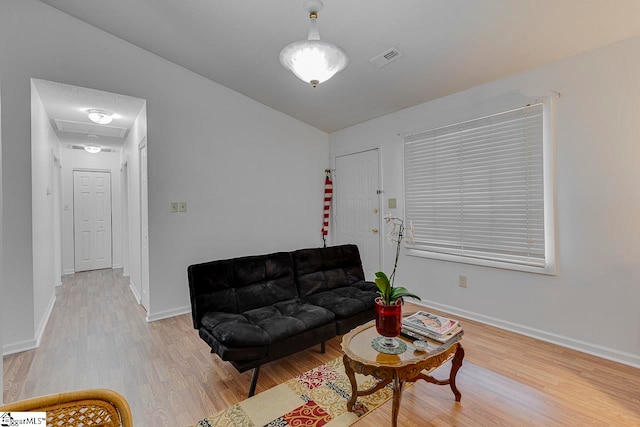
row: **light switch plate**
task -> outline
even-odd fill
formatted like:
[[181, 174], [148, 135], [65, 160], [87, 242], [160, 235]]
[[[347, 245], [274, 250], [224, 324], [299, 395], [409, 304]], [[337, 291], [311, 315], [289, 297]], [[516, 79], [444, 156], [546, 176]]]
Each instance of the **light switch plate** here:
[[179, 202], [179, 211], [182, 212], [187, 212], [187, 203], [185, 202]]
[[179, 206], [178, 202], [171, 202], [171, 213], [175, 213], [178, 212], [179, 208]]
[[388, 208], [391, 209], [395, 209], [397, 207], [396, 198], [389, 198], [388, 201]]

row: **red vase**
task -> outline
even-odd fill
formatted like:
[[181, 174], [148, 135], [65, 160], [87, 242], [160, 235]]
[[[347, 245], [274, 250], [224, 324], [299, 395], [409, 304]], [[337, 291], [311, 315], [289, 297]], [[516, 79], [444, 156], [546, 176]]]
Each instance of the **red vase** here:
[[[401, 300], [397, 300], [394, 304], [389, 305], [385, 305], [382, 301], [381, 297], [377, 297], [375, 301], [376, 317], [375, 316], [376, 324], [376, 330], [381, 335], [388, 338], [393, 338], [398, 336], [401, 332], [402, 320], [402, 309]], [[387, 344], [391, 345], [392, 340], [387, 340]]]

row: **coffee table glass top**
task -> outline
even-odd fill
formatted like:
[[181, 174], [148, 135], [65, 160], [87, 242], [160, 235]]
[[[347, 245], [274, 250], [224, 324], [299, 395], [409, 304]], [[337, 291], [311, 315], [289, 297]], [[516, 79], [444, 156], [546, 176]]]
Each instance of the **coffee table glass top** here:
[[444, 346], [436, 341], [426, 340], [429, 345], [427, 352], [423, 351], [418, 351], [413, 343], [414, 340], [401, 336], [397, 338], [403, 340], [407, 346], [407, 350], [400, 354], [390, 354], [380, 353], [371, 346], [372, 339], [381, 336], [377, 333], [374, 320], [354, 329], [344, 336], [342, 342], [342, 347], [345, 354], [353, 360], [357, 360], [363, 363], [372, 364], [377, 364], [381, 366], [400, 366], [412, 364], [445, 351], [457, 341], [451, 342]]

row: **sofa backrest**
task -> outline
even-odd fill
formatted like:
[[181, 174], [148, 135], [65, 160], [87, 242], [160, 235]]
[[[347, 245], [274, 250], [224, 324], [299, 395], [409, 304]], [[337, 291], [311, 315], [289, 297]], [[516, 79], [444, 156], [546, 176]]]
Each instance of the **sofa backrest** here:
[[232, 313], [239, 313], [256, 308], [267, 306], [282, 301], [298, 297], [295, 281], [291, 253], [281, 252], [265, 255], [244, 257], [192, 265], [188, 267], [188, 277], [190, 292], [193, 322], [195, 328], [199, 328], [202, 317], [205, 313], [212, 311]]
[[307, 249], [297, 250], [292, 253], [295, 269], [296, 280], [298, 287], [298, 292], [301, 298], [320, 292], [349, 285], [364, 280], [364, 274], [358, 249], [356, 245], [349, 244], [324, 248]]

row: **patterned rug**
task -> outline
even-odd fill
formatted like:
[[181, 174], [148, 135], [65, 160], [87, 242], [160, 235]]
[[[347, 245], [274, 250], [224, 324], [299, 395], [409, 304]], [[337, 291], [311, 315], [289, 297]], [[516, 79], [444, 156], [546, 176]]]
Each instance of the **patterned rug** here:
[[[191, 427], [257, 427], [261, 426], [274, 427], [306, 426], [315, 427], [346, 427], [356, 422], [362, 416], [373, 410], [392, 397], [392, 391], [389, 385], [371, 395], [360, 397], [357, 401], [353, 412], [346, 411], [346, 404], [351, 394], [351, 386], [345, 373], [342, 358], [338, 358], [302, 374], [264, 392], [247, 399], [199, 422]], [[376, 381], [373, 377], [356, 374], [359, 390], [369, 389]]]

